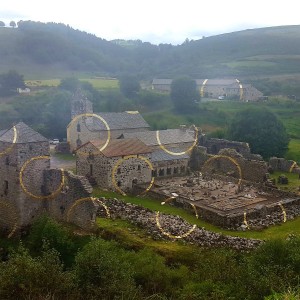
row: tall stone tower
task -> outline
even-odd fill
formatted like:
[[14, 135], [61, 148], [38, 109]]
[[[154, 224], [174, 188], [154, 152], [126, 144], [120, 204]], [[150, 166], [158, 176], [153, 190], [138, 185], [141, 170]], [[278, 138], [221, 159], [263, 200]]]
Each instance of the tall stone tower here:
[[[38, 197], [43, 194], [43, 171], [50, 169], [50, 160], [49, 141], [44, 137], [30, 128], [25, 123], [20, 122], [7, 131], [1, 131], [0, 136], [0, 227], [2, 222], [9, 224], [13, 227], [16, 222], [19, 225], [25, 225], [29, 224], [38, 212], [42, 209], [45, 204], [41, 197], [40, 200]], [[21, 175], [23, 165], [26, 165], [26, 168]], [[21, 181], [24, 187], [22, 189]]]
[[71, 119], [72, 119], [77, 115], [88, 113], [93, 113], [93, 106], [92, 102], [88, 100], [86, 96], [85, 96], [80, 88], [78, 88], [73, 95], [73, 97], [71, 101]]

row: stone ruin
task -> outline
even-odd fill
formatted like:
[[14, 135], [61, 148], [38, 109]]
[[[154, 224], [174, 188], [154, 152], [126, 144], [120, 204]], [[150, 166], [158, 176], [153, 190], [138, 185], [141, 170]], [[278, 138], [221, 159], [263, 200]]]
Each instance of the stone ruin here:
[[263, 242], [259, 240], [228, 236], [206, 230], [195, 225], [190, 224], [178, 216], [169, 215], [162, 213], [154, 212], [141, 206], [123, 202], [122, 200], [101, 198], [102, 203], [106, 206], [107, 210], [99, 206], [98, 212], [98, 216], [107, 217], [107, 212], [109, 212], [109, 217], [113, 219], [119, 218], [130, 221], [132, 224], [146, 229], [153, 239], [176, 240], [181, 240], [198, 246], [207, 247], [229, 247], [238, 250], [250, 250], [259, 246]]
[[271, 157], [269, 161], [270, 172], [271, 171], [278, 171], [295, 173], [300, 174], [300, 168], [295, 161], [291, 160], [287, 160], [283, 158]]
[[[220, 176], [208, 177], [199, 172], [190, 177], [174, 178], [166, 180], [156, 181], [148, 194], [152, 198], [160, 199], [162, 201], [169, 201], [171, 205], [175, 205], [183, 208], [194, 214], [196, 209], [198, 216], [208, 222], [226, 229], [235, 230], [243, 230], [250, 229], [259, 230], [278, 223], [283, 223], [300, 215], [300, 199], [299, 195], [267, 187], [263, 184], [243, 181], [240, 183], [236, 178], [225, 176]], [[145, 187], [139, 187], [139, 193]]]
[[72, 222], [85, 228], [90, 228], [95, 220], [97, 205], [94, 201], [83, 201], [77, 202], [81, 199], [90, 199], [92, 189], [86, 178], [75, 175], [71, 172], [57, 169], [51, 169], [50, 164], [50, 156], [49, 141], [38, 133], [33, 130], [24, 123], [20, 122], [8, 130], [3, 131], [0, 135], [0, 227], [4, 233], [10, 237], [12, 234], [29, 225], [39, 216], [45, 213], [58, 220]]

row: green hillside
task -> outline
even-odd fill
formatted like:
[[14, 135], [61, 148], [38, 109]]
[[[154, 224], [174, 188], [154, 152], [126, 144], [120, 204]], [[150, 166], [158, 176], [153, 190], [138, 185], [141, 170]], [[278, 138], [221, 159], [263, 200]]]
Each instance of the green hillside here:
[[126, 41], [120, 40], [108, 41], [62, 24], [22, 21], [17, 28], [0, 28], [0, 67], [4, 72], [12, 68], [25, 75], [26, 79], [60, 78], [70, 75], [81, 75], [111, 76], [115, 77], [123, 73], [135, 73], [142, 79], [163, 78], [173, 78], [183, 74], [198, 78], [225, 77], [235, 77], [258, 81], [262, 78], [272, 78], [276, 80], [290, 82], [289, 75], [293, 74], [293, 81], [299, 82], [300, 78], [300, 26], [284, 26], [247, 30], [204, 38], [200, 40], [185, 41], [182, 45], [174, 46], [167, 44], [154, 45], [140, 41]]

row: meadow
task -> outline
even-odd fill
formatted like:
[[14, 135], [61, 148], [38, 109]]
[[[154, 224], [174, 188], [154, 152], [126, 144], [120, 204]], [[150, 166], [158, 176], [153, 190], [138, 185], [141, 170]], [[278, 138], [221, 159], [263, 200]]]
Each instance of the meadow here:
[[[243, 109], [251, 107], [263, 107], [273, 112], [283, 123], [289, 135], [290, 139], [288, 150], [286, 154], [286, 158], [300, 162], [300, 103], [295, 101], [290, 100], [283, 97], [270, 97], [269, 102], [255, 103], [249, 103], [233, 101], [208, 101], [205, 99], [199, 104], [200, 108], [199, 112], [187, 115], [174, 113], [170, 100], [166, 98], [163, 103], [155, 104], [149, 101], [141, 106], [139, 109], [146, 121], [150, 124], [151, 128], [155, 130], [160, 129], [177, 128], [182, 124], [190, 125], [195, 124], [201, 128], [204, 133], [209, 134], [213, 133], [217, 137], [221, 137], [226, 135], [226, 128], [236, 113]], [[79, 81], [88, 82], [98, 91], [118, 91], [119, 87], [117, 79], [108, 77], [82, 77]], [[61, 80], [57, 78], [52, 79], [28, 80], [25, 83], [34, 90], [42, 90], [53, 87], [57, 87]], [[1, 110], [7, 111], [9, 107], [1, 106]]]
[[[118, 89], [118, 81], [116, 78], [104, 77], [91, 77], [89, 78], [80, 78], [79, 80], [83, 82], [88, 82], [97, 90], [114, 89]], [[25, 82], [26, 86], [35, 88], [56, 87], [60, 84], [60, 79], [58, 78], [55, 78], [51, 79], [31, 80], [25, 80]]]

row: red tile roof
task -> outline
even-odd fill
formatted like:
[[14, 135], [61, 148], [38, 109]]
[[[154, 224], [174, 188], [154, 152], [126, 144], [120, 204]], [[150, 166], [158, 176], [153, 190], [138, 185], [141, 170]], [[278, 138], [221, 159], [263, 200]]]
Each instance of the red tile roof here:
[[107, 157], [114, 157], [131, 155], [144, 154], [151, 153], [151, 149], [138, 139], [111, 139], [108, 144], [106, 148], [101, 151], [100, 150], [104, 145], [106, 141], [104, 140], [92, 140], [85, 144], [79, 148], [83, 147], [89, 143], [90, 143], [97, 148], [102, 153]]

